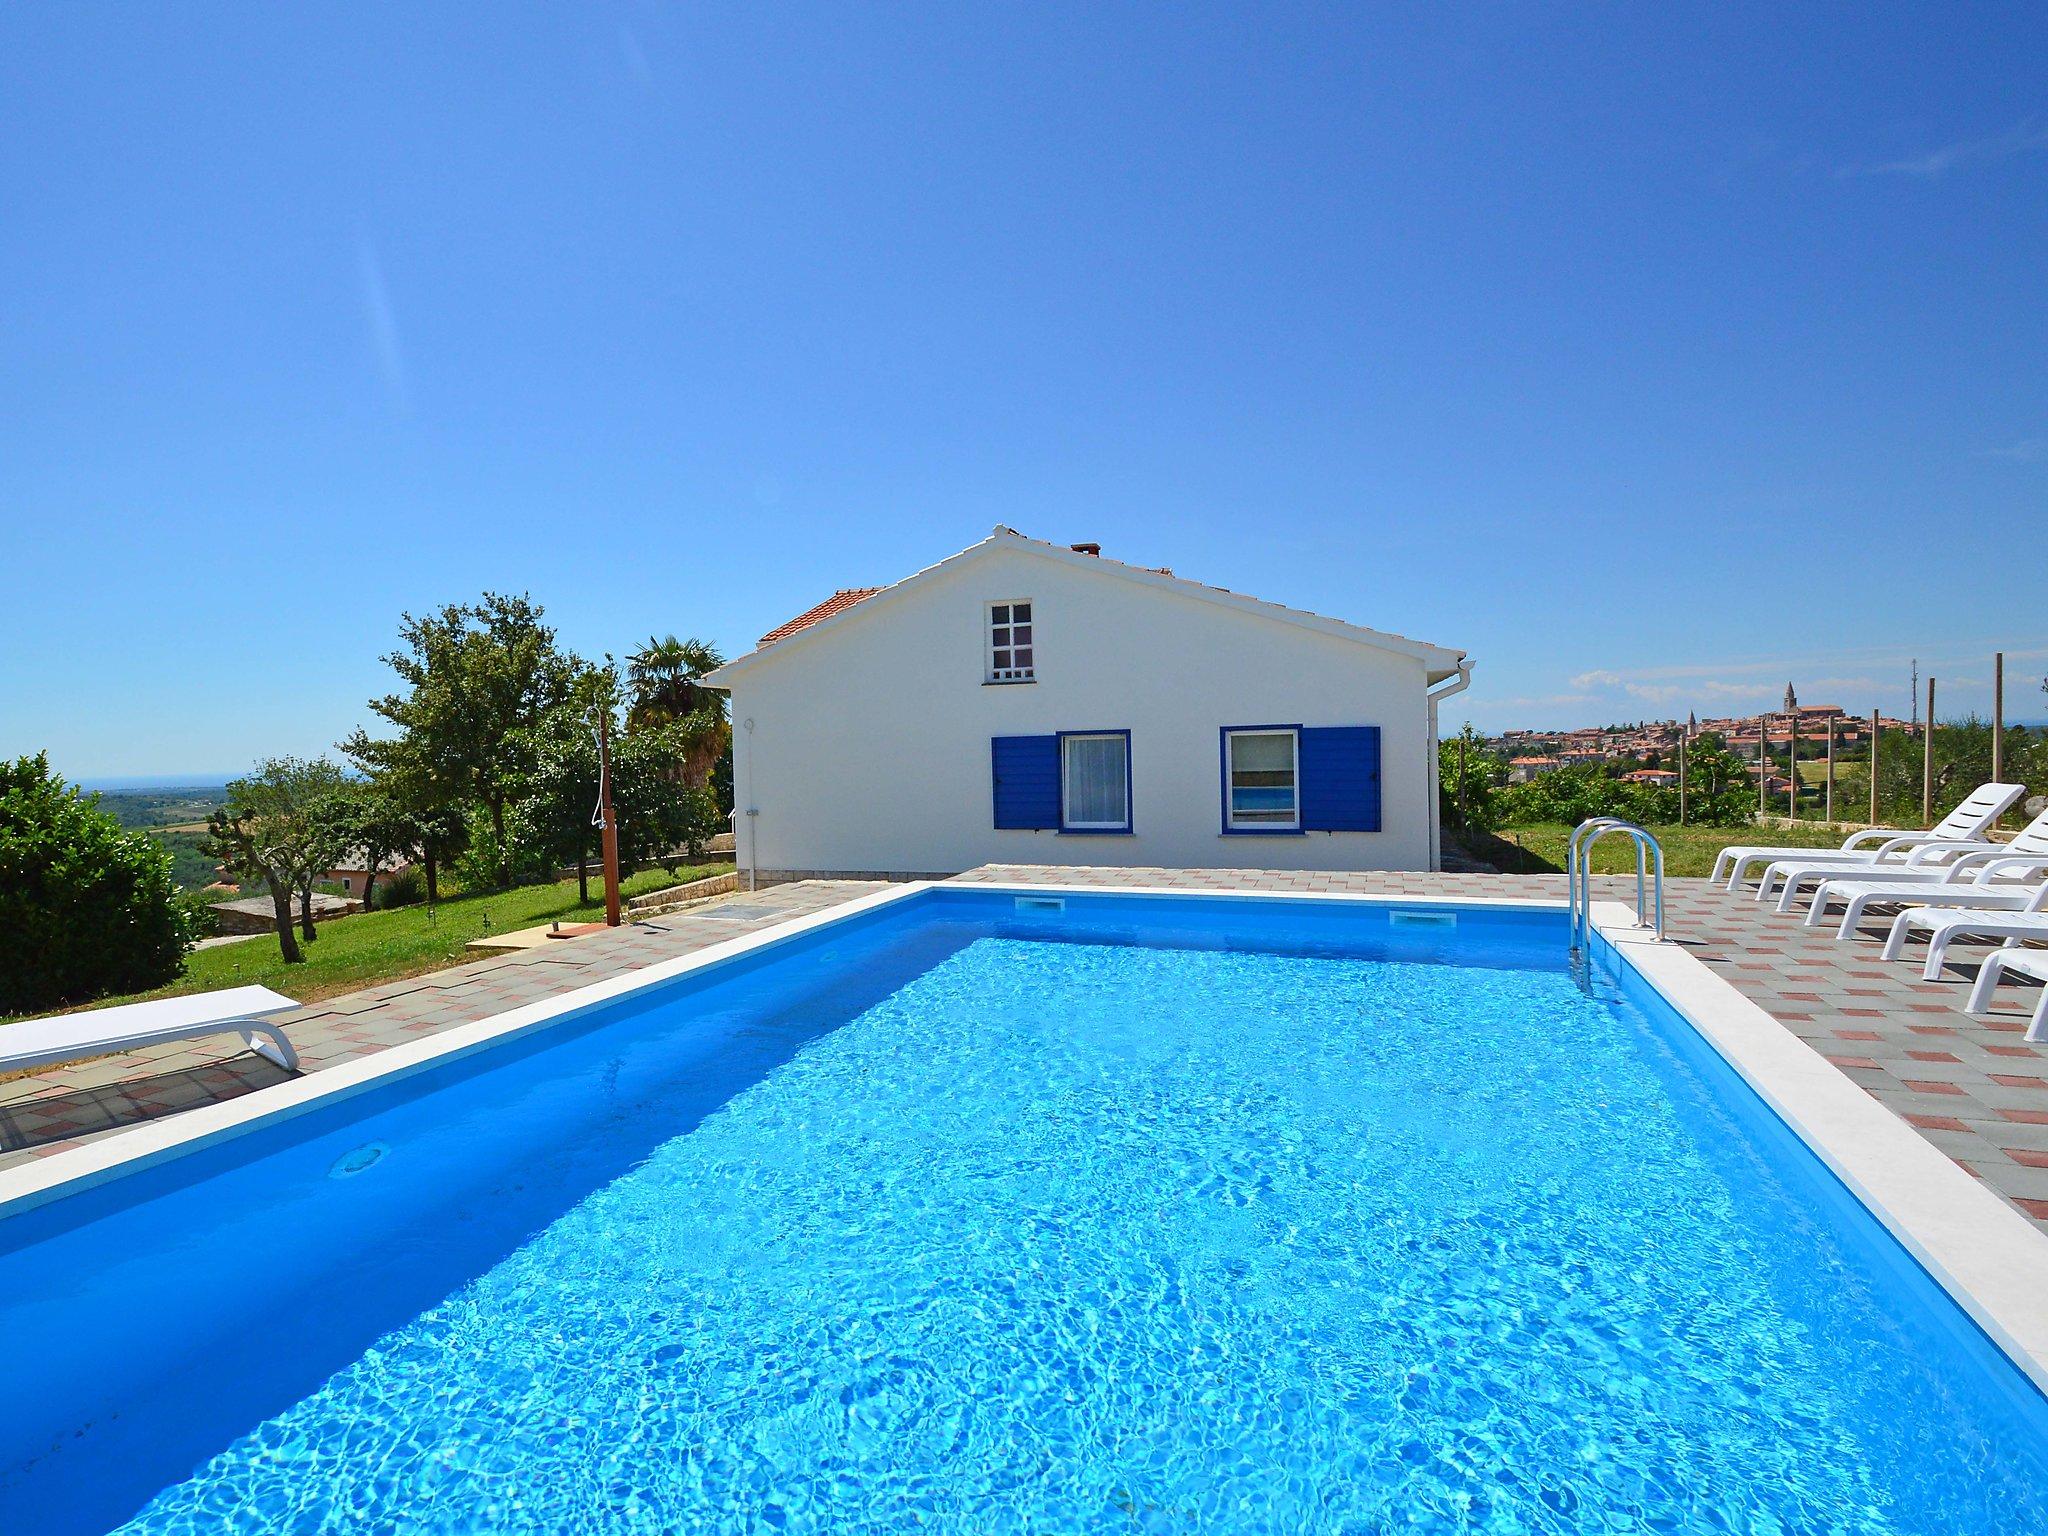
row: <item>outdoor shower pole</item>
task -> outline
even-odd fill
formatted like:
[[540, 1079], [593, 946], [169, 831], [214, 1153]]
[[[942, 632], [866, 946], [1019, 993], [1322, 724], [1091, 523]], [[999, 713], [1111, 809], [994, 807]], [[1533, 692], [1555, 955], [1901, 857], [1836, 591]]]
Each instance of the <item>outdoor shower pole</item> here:
[[1931, 673], [1926, 680], [1926, 712], [1923, 727], [1923, 776], [1922, 815], [1923, 827], [1932, 826], [1932, 790], [1933, 734], [1935, 715], [1935, 677]]
[[609, 752], [609, 706], [600, 712], [598, 733], [600, 762], [599, 811], [601, 826], [601, 846], [605, 887], [605, 922], [608, 927], [621, 926], [620, 876], [617, 820], [612, 797]]

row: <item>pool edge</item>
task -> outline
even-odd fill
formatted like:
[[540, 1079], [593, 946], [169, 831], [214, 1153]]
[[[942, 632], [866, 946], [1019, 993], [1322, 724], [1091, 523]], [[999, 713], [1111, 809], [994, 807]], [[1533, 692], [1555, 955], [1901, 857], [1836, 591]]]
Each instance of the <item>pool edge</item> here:
[[1593, 928], [1615, 961], [1628, 967], [1722, 1058], [1767, 1106], [2041, 1391], [2048, 1394], [2048, 1236], [1739, 990], [1680, 946], [1635, 927], [1633, 910], [1618, 902], [1595, 902]]
[[329, 1067], [221, 1103], [202, 1106], [0, 1172], [0, 1220], [205, 1149], [542, 1030], [624, 996], [722, 966], [821, 928], [912, 898], [938, 882], [911, 882], [874, 892], [670, 959]]
[[[1612, 960], [1627, 967], [1707, 1043], [2041, 1392], [2048, 1395], [2048, 1237], [1736, 988], [1676, 943], [1656, 943], [1621, 902], [1601, 901], [1592, 904], [1592, 930]], [[621, 997], [700, 973], [933, 890], [1347, 904], [1355, 906], [1563, 912], [1565, 904], [1554, 900], [1231, 889], [1190, 890], [1160, 886], [918, 881], [896, 885], [708, 947], [257, 1091], [141, 1126], [0, 1173], [0, 1220], [290, 1119], [550, 1027]]]

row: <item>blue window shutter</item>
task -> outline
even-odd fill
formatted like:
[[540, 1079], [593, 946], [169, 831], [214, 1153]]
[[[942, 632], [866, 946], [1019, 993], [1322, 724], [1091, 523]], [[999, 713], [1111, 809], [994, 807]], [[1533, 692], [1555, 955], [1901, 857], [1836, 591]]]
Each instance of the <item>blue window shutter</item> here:
[[994, 827], [998, 829], [1059, 829], [1061, 818], [1060, 740], [1056, 735], [995, 737], [991, 739]]
[[1354, 727], [1304, 728], [1299, 732], [1299, 788], [1300, 820], [1303, 831], [1378, 832], [1381, 828], [1381, 734], [1379, 726]]

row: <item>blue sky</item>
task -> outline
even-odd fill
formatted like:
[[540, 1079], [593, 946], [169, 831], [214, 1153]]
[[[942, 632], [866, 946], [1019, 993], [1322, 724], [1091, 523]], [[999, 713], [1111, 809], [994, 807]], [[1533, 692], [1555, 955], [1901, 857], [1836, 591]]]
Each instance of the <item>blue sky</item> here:
[[2013, 7], [1467, 7], [736, 7], [597, 3], [521, 13], [470, 7], [11, 7], [0, 18], [0, 583], [0, 752], [40, 749], [74, 777], [239, 769], [268, 751], [320, 751], [363, 718], [399, 613], [495, 588], [531, 591], [582, 652], [624, 651], [651, 631], [702, 634], [731, 650], [838, 586], [889, 581], [1007, 525], [1473, 652], [1469, 715], [1484, 728], [1752, 709], [1795, 679], [1805, 698], [1905, 710], [1908, 659], [1941, 676], [1944, 709], [1984, 705], [1992, 650], [2012, 652], [2016, 714], [2046, 713], [2048, 459], [2048, 10]]

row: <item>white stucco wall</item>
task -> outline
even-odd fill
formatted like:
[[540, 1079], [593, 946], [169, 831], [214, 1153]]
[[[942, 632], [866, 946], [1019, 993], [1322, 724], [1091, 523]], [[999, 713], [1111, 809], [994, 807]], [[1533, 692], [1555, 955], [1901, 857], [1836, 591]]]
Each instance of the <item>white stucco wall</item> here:
[[[778, 642], [732, 679], [739, 858], [765, 871], [952, 872], [991, 862], [1263, 868], [1422, 869], [1430, 864], [1430, 804], [1425, 667], [1419, 659], [1139, 584], [1104, 570], [1000, 547], [881, 602], [859, 605], [828, 629]], [[1381, 727], [1382, 832], [1222, 835], [1218, 728], [1271, 723]], [[1130, 729], [1133, 834], [1089, 835], [992, 828], [990, 739], [997, 735]], [[1033, 603], [1037, 682], [985, 686], [985, 603], [1012, 599]]]

